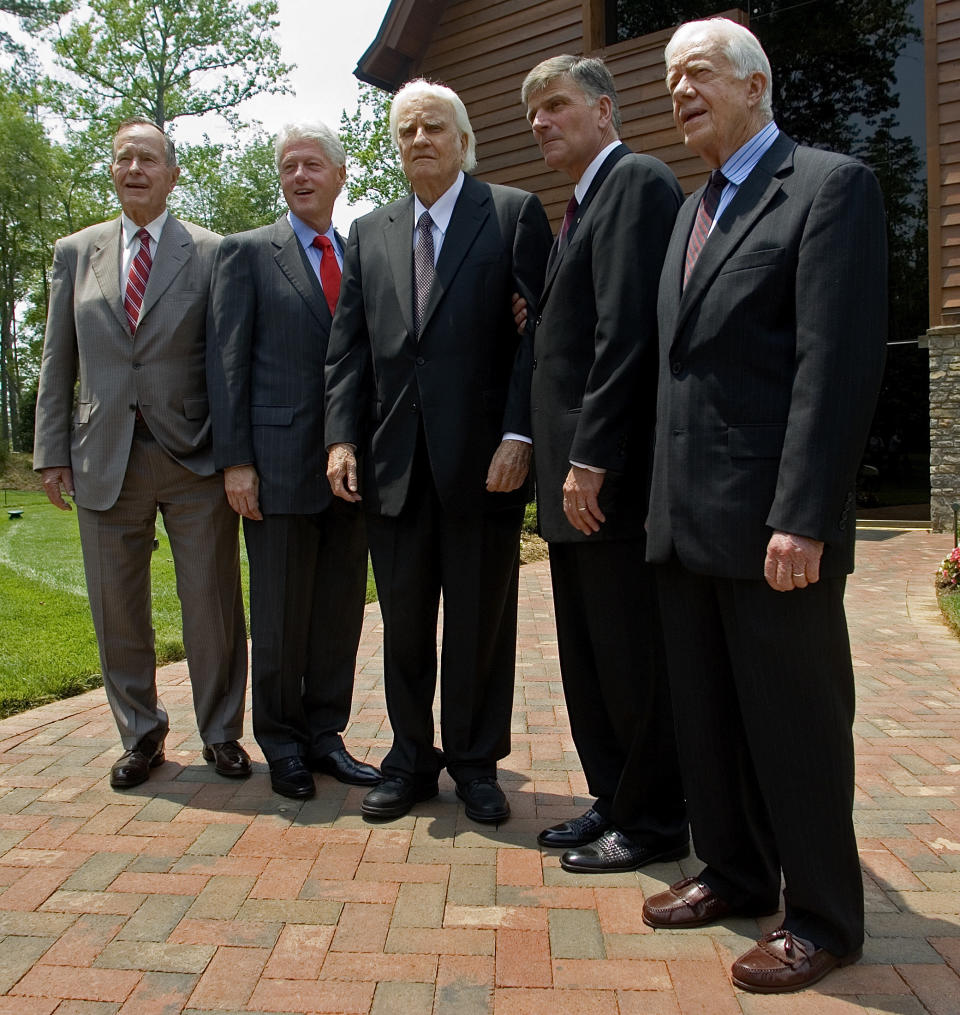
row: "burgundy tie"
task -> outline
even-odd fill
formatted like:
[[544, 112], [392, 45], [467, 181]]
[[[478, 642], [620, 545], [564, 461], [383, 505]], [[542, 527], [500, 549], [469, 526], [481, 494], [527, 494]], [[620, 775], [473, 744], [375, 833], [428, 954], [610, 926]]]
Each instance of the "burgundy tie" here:
[[133, 260], [129, 274], [125, 293], [124, 306], [131, 334], [135, 334], [152, 263], [149, 246], [150, 242], [150, 234], [146, 228], [142, 228], [137, 232], [141, 242], [140, 247]]
[[575, 196], [571, 196], [567, 206], [559, 234], [557, 247], [559, 252], [564, 247], [568, 233], [571, 227], [579, 207], [578, 201]]
[[713, 170], [699, 205], [694, 225], [689, 238], [686, 254], [683, 284], [686, 285], [693, 268], [708, 237], [716, 212], [722, 192], [728, 181], [720, 170]]
[[316, 235], [311, 244], [321, 250], [320, 279], [326, 301], [331, 314], [335, 312], [340, 291], [341, 273], [333, 246], [329, 238], [324, 235]]

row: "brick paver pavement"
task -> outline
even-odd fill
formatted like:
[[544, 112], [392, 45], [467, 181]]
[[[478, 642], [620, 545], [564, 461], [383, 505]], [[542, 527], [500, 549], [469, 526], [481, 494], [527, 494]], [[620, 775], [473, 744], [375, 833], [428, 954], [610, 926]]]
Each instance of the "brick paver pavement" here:
[[[559, 678], [547, 564], [522, 568], [519, 659], [511, 754], [501, 773], [515, 815], [499, 829], [468, 822], [445, 775], [439, 797], [392, 824], [367, 825], [358, 814], [362, 791], [320, 777], [317, 798], [301, 805], [272, 794], [261, 756], [250, 781], [222, 780], [200, 758], [184, 664], [163, 668], [162, 694], [172, 719], [166, 762], [141, 788], [112, 792], [106, 774], [120, 747], [102, 692], [93, 692], [0, 722], [0, 1015], [173, 1015], [177, 1013], [372, 1013], [376, 1015], [663, 1015], [869, 1012], [948, 1015], [960, 1013], [960, 645], [940, 621], [932, 595], [932, 574], [950, 541], [927, 533], [862, 532], [858, 570], [847, 596], [859, 691], [857, 823], [868, 906], [865, 959], [799, 996], [759, 997], [732, 989], [727, 966], [758, 933], [757, 921], [741, 918], [689, 932], [653, 932], [639, 920], [643, 895], [699, 868], [696, 860], [652, 866], [634, 875], [571, 876], [534, 843], [539, 828], [584, 809], [585, 784], [571, 741]], [[390, 741], [382, 694], [379, 613], [373, 606], [366, 615], [349, 745], [360, 757], [379, 761]], [[786, 757], [783, 778], [803, 779]]]

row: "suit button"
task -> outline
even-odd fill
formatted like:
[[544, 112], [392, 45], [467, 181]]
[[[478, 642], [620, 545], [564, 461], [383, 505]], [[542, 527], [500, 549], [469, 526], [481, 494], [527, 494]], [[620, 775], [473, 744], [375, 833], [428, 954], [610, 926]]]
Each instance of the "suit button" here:
[[533, 369], [537, 369], [538, 363], [537, 359], [534, 359], [533, 362]]
[[422, 356], [418, 356], [416, 359], [416, 365], [420, 366], [424, 365], [425, 361], [425, 360]]
[[417, 403], [412, 403], [410, 409], [411, 413], [417, 413], [419, 409], [419, 407]]
[[535, 322], [535, 326], [539, 327], [542, 321], [542, 317], [540, 316], [539, 315]]
[[131, 411], [136, 412], [137, 408], [136, 404], [130, 404], [128, 407]]
[[141, 363], [135, 361], [132, 365], [134, 370], [139, 370], [141, 367]]
[[671, 365], [671, 372], [675, 375], [679, 374], [682, 370], [682, 365], [678, 362], [673, 362]]

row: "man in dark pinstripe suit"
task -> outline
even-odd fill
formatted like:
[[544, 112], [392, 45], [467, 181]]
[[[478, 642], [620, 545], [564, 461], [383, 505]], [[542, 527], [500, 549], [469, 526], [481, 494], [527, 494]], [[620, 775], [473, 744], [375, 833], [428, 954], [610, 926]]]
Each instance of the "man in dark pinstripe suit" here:
[[345, 179], [345, 152], [338, 138], [325, 124], [284, 126], [276, 142], [277, 166], [289, 213], [271, 225], [225, 238], [214, 267], [209, 316], [208, 370], [216, 466], [224, 470], [228, 500], [243, 521], [251, 575], [253, 732], [269, 764], [273, 790], [293, 799], [308, 798], [316, 793], [311, 770], [324, 772], [347, 784], [372, 785], [380, 781], [378, 770], [351, 757], [340, 736], [349, 721], [355, 664], [365, 602], [367, 541], [359, 508], [333, 498], [325, 476], [326, 456], [323, 428], [323, 369], [330, 326], [338, 294], [343, 242], [331, 224], [332, 209]]

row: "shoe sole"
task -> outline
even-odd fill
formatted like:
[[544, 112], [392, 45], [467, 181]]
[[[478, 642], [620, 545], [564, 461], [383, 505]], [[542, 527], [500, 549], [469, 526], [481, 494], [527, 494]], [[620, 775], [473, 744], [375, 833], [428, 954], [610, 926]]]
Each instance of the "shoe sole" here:
[[252, 773], [252, 769], [248, 766], [246, 770], [238, 771], [234, 770], [228, 771], [223, 770], [215, 764], [215, 754], [205, 746], [202, 752], [203, 759], [208, 763], [214, 764], [214, 769], [216, 773], [222, 776], [230, 778], [248, 778]]
[[415, 804], [436, 797], [439, 793], [438, 787], [431, 787], [427, 789], [415, 790], [413, 800], [409, 805], [380, 808], [370, 807], [365, 800], [361, 802], [361, 812], [366, 816], [381, 819], [389, 819], [401, 817], [407, 814]]
[[802, 990], [820, 981], [835, 969], [841, 968], [857, 962], [862, 958], [863, 952], [862, 947], [854, 952], [842, 957], [837, 958], [836, 963], [825, 968], [814, 976], [801, 983], [783, 986], [775, 986], [755, 984], [740, 980], [736, 976], [731, 976], [732, 982], [738, 988], [752, 993], [773, 994], [790, 993]]
[[[141, 785], [147, 781], [149, 777], [149, 773], [142, 778], [132, 782], [128, 781], [116, 782], [111, 774], [110, 787], [118, 789], [130, 788]], [[150, 769], [156, 768], [163, 764], [165, 760], [165, 754], [162, 752], [150, 759], [149, 766]]]
[[301, 791], [286, 791], [279, 788], [271, 781], [271, 790], [275, 793], [289, 799], [300, 800], [309, 799], [315, 796], [315, 787], [305, 788]]
[[689, 846], [685, 846], [679, 849], [658, 853], [638, 863], [596, 866], [568, 865], [561, 856], [560, 864], [564, 870], [573, 873], [622, 873], [631, 872], [653, 863], [673, 861], [683, 859], [689, 856]]

